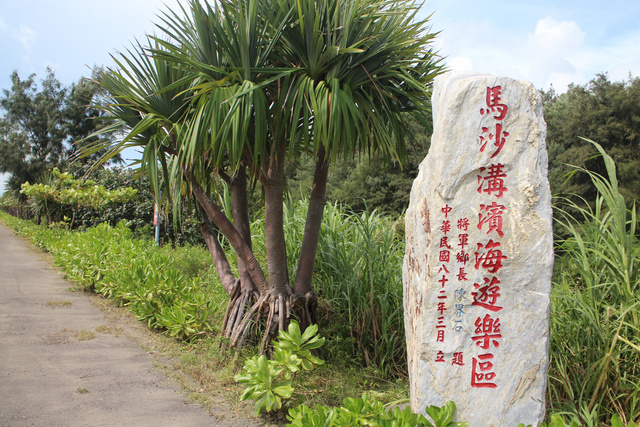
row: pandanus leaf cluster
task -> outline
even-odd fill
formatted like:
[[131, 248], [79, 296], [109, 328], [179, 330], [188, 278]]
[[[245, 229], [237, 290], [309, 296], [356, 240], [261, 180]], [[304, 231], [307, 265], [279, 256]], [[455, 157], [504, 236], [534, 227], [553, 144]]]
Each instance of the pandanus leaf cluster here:
[[[104, 71], [97, 80], [112, 98], [106, 112], [125, 137], [111, 145], [106, 159], [130, 146], [142, 149], [141, 168], [149, 176], [157, 195], [162, 183], [164, 196], [173, 201], [175, 210], [185, 199], [196, 204], [202, 215], [202, 230], [221, 281], [231, 298], [223, 327], [235, 345], [246, 342], [248, 329], [262, 317], [267, 320], [263, 345], [271, 341], [274, 330], [284, 330], [294, 311], [304, 327], [316, 322], [316, 296], [311, 286], [330, 163], [363, 152], [388, 160], [402, 162], [406, 153], [404, 135], [409, 114], [426, 123], [430, 113], [431, 82], [442, 70], [440, 60], [430, 47], [436, 34], [429, 32], [428, 19], [417, 19], [419, 5], [411, 0], [230, 0], [208, 3], [192, 0], [187, 7], [162, 14], [156, 35], [116, 58], [117, 68]], [[289, 273], [283, 219], [284, 173], [287, 162], [305, 154], [317, 159], [304, 232], [296, 270]], [[249, 222], [247, 194], [251, 186], [261, 187], [264, 201], [266, 268], [254, 257]], [[215, 196], [226, 191], [231, 194], [231, 212], [225, 212]], [[224, 248], [231, 247], [236, 254], [238, 270], [232, 271]], [[104, 149], [104, 145], [95, 145], [93, 151]]]

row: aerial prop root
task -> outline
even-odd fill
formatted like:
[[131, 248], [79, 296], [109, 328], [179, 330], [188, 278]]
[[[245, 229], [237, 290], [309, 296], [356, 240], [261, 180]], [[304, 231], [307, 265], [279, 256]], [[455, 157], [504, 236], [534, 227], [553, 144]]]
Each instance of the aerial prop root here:
[[231, 338], [231, 347], [242, 348], [256, 330], [255, 328], [259, 323], [261, 319], [266, 319], [263, 336], [261, 340], [261, 352], [265, 353], [268, 349], [271, 341], [277, 338], [279, 330], [286, 330], [292, 317], [297, 318], [303, 330], [310, 325], [316, 323], [316, 317], [317, 295], [313, 292], [308, 292], [304, 295], [273, 295], [266, 293], [260, 296], [255, 292], [246, 292], [243, 297], [243, 292], [233, 290], [233, 298], [236, 302], [228, 306], [224, 330], [227, 336]]
[[225, 315], [222, 330], [224, 336], [231, 337], [233, 333], [237, 328], [241, 322], [248, 308], [252, 306], [258, 299], [259, 295], [254, 289], [243, 290], [241, 279], [237, 279], [233, 287]]

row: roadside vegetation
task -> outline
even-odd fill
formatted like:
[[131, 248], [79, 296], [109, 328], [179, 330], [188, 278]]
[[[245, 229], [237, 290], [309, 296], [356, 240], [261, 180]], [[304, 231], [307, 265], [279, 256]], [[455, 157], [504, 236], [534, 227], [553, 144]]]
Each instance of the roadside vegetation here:
[[[241, 370], [245, 358], [258, 350], [252, 347], [238, 352], [229, 346], [228, 339], [220, 336], [229, 297], [220, 284], [206, 247], [195, 245], [157, 247], [152, 239], [135, 239], [125, 220], [113, 227], [106, 223], [81, 231], [72, 231], [59, 224], [41, 225], [0, 212], [0, 219], [21, 235], [28, 236], [33, 243], [51, 254], [78, 290], [99, 293], [118, 305], [129, 307], [136, 317], [154, 329], [176, 338], [174, 354], [179, 354], [181, 368], [189, 380], [184, 384], [193, 384], [195, 399], [207, 400], [199, 389], [213, 393], [228, 388], [235, 399], [241, 394], [232, 377]], [[283, 421], [287, 408], [298, 404], [339, 406], [345, 398], [359, 398], [365, 390], [371, 398], [387, 403], [406, 402], [408, 398], [404, 349], [401, 270], [403, 251], [403, 237], [397, 230], [398, 221], [376, 212], [353, 214], [339, 204], [327, 205], [320, 247], [317, 281], [323, 320], [319, 323], [320, 333], [327, 341], [315, 354], [327, 362], [315, 370], [298, 373], [296, 391], [274, 419]], [[301, 202], [286, 206], [285, 224], [294, 246], [304, 226], [306, 204]], [[253, 234], [264, 233], [264, 217], [260, 217], [251, 224]], [[255, 246], [258, 259], [266, 256], [264, 247]], [[366, 296], [383, 289], [371, 303]], [[367, 326], [377, 330], [375, 334], [367, 333]], [[393, 351], [383, 352], [389, 346], [395, 346]]]

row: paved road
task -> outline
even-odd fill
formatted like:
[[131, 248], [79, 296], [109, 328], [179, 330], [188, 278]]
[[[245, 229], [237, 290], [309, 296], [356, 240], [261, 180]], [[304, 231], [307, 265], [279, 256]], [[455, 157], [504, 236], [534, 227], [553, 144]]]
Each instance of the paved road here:
[[101, 310], [90, 302], [89, 296], [81, 292], [69, 292], [69, 285], [32, 248], [16, 237], [10, 229], [0, 223], [0, 426], [193, 426], [216, 425], [234, 426], [248, 424], [232, 418], [210, 416], [202, 407], [188, 403], [178, 387], [153, 365], [151, 357], [132, 340], [119, 334], [109, 333], [114, 327]]

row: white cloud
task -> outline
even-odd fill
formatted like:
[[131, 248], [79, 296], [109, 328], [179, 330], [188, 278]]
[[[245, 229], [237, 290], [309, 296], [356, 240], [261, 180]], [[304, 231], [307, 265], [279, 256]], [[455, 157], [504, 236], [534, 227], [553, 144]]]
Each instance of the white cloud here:
[[540, 89], [549, 90], [552, 86], [556, 93], [561, 93], [565, 92], [568, 88], [569, 84], [582, 80], [582, 74], [577, 73], [573, 73], [551, 72], [548, 76], [544, 86]]
[[538, 20], [535, 31], [530, 37], [531, 44], [535, 49], [539, 49], [549, 55], [563, 55], [570, 54], [581, 48], [584, 43], [586, 33], [581, 30], [578, 24], [574, 21], [557, 21], [551, 17], [547, 17], [543, 19]]
[[438, 48], [447, 56], [446, 63], [450, 69], [458, 71], [472, 71], [500, 75], [530, 81], [538, 88], [547, 89], [552, 83], [557, 92], [564, 92], [570, 82], [580, 82], [584, 80], [585, 70], [578, 65], [580, 56], [584, 49], [586, 34], [574, 20], [556, 20], [553, 16], [529, 22], [529, 32], [526, 26], [522, 26], [520, 32], [497, 25], [491, 21], [462, 20], [448, 23], [441, 35], [436, 39]]
[[6, 24], [2, 18], [2, 16], [0, 16], [0, 31], [7, 31], [8, 29], [7, 25]]
[[523, 6], [514, 4], [507, 9], [507, 1], [498, 2], [503, 6], [494, 13], [485, 13], [478, 7], [480, 3], [469, 0], [432, 0], [426, 3], [427, 10], [436, 10], [432, 22], [441, 33], [436, 39], [436, 46], [445, 57], [449, 69], [501, 75], [532, 82], [536, 88], [548, 89], [551, 84], [558, 93], [564, 92], [570, 83], [585, 84], [601, 72], [607, 72], [612, 81], [626, 80], [630, 73], [636, 77], [640, 76], [640, 30], [631, 17], [637, 15], [638, 6], [632, 6], [635, 2], [596, 3], [583, 6], [576, 3], [545, 1], [536, 5]]
[[37, 35], [36, 31], [35, 31], [23, 23], [20, 23], [19, 28], [12, 31], [12, 36], [19, 41], [23, 46], [25, 50], [30, 51], [35, 43]]
[[527, 59], [528, 67], [528, 77], [538, 88], [547, 89], [553, 84], [555, 90], [560, 93], [566, 91], [569, 83], [581, 81], [584, 77], [584, 70], [576, 65], [576, 59], [584, 46], [586, 34], [575, 21], [558, 21], [551, 16], [537, 21], [535, 32], [528, 34], [528, 43], [525, 49], [529, 55]]

